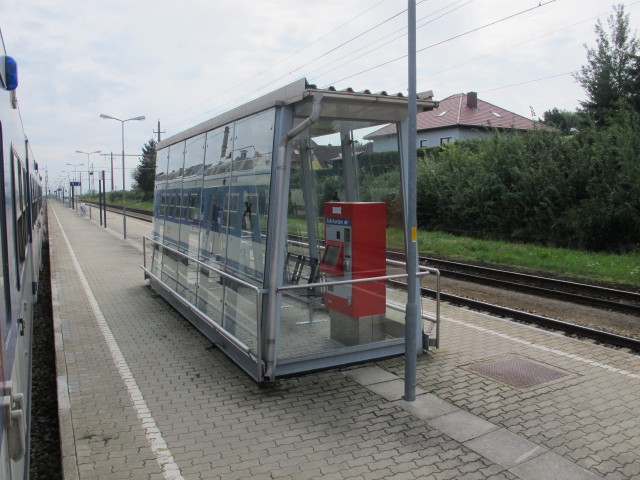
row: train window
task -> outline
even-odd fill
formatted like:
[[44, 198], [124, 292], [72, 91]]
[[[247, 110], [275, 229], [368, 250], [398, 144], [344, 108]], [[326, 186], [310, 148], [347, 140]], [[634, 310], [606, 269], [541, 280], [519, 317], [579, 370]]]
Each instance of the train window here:
[[237, 226], [238, 204], [239, 198], [238, 194], [230, 194], [225, 199], [225, 208], [223, 214], [223, 225], [234, 230]]
[[181, 213], [180, 218], [185, 220], [188, 219], [189, 201], [189, 196], [188, 194], [184, 194], [181, 198]]
[[164, 216], [166, 212], [166, 195], [163, 194], [161, 197], [160, 202], [160, 207], [159, 214], [160, 216]]
[[173, 214], [174, 218], [178, 220], [181, 218], [182, 214], [181, 206], [182, 202], [182, 197], [180, 194], [176, 194], [175, 196], [174, 194], [174, 200], [175, 204]]
[[189, 202], [189, 220], [199, 220], [198, 209], [199, 202], [198, 201], [199, 195], [196, 193], [194, 193], [190, 195]]
[[175, 211], [176, 205], [176, 195], [172, 195], [170, 199], [169, 208], [167, 214], [168, 217], [175, 217], [176, 209]]
[[258, 216], [258, 199], [257, 195], [248, 195], [245, 200], [242, 221], [242, 228], [245, 230], [254, 230], [257, 225], [256, 223]]
[[25, 261], [28, 238], [28, 230], [26, 206], [26, 190], [28, 182], [26, 180], [26, 171], [20, 159], [14, 149], [11, 150], [12, 160], [12, 180], [14, 195], [13, 203], [14, 209], [14, 232], [16, 247], [16, 266], [19, 270], [19, 264]]
[[212, 205], [211, 212], [211, 225], [213, 226], [217, 226], [219, 209], [218, 205], [216, 201], [214, 201]]

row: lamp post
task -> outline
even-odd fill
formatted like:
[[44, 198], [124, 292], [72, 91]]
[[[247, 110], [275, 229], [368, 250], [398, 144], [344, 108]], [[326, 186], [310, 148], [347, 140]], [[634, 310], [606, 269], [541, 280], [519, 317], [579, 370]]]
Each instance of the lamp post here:
[[[87, 175], [88, 182], [90, 181], [90, 177], [92, 174], [89, 161], [90, 163], [89, 156], [93, 154], [99, 153], [102, 151], [98, 150], [93, 152], [86, 152], [78, 150], [76, 150], [76, 153], [86, 154], [87, 155], [87, 159], [88, 177]], [[91, 190], [88, 192], [91, 193]]]
[[122, 140], [122, 169], [123, 191], [123, 238], [126, 239], [126, 215], [125, 192], [125, 163], [124, 140], [124, 123], [128, 121], [137, 120], [145, 120], [145, 116], [138, 116], [123, 120], [115, 117], [103, 114], [100, 114], [100, 118], [109, 119], [115, 120], [121, 122]]

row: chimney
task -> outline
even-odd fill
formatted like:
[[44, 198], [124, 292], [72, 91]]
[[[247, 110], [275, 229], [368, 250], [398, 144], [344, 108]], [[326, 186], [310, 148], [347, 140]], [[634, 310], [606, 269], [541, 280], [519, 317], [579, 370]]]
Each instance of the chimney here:
[[467, 106], [472, 109], [476, 110], [478, 109], [477, 98], [477, 92], [468, 92], [467, 95]]

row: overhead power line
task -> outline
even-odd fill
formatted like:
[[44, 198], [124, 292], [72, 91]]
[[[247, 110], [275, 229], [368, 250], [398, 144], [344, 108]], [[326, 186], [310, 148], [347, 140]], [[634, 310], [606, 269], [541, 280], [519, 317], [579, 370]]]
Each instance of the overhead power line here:
[[[334, 65], [331, 69], [317, 75], [316, 78], [318, 78], [328, 74], [342, 67], [352, 61], [363, 57], [379, 49], [380, 48], [405, 37], [406, 33], [407, 27], [403, 27], [381, 38], [372, 44], [369, 44], [346, 55], [334, 61], [333, 63], [338, 62], [350, 57], [363, 50], [370, 49], [358, 56], [338, 65]], [[446, 12], [435, 18], [416, 27], [418, 29], [430, 24], [443, 17], [471, 3], [474, 0], [468, 0], [467, 2]], [[418, 22], [423, 20], [440, 12], [445, 9], [450, 7], [464, 0], [459, 0], [422, 18]], [[399, 32], [403, 32], [403, 33], [381, 44], [375, 45], [379, 42]], [[326, 64], [309, 73], [312, 73], [327, 67], [331, 64]]]
[[521, 85], [540, 81], [549, 79], [568, 75], [573, 74], [578, 72], [576, 71], [564, 72], [566, 73], [557, 74], [540, 78], [521, 82], [511, 84], [499, 87], [489, 89], [478, 92], [479, 93], [485, 93], [503, 89]]
[[[559, 28], [518, 43], [510, 45], [506, 47], [471, 59], [422, 76], [419, 80], [423, 80], [457, 68], [491, 56], [493, 56], [503, 52], [523, 45], [542, 38], [547, 37], [561, 31], [572, 28], [587, 22], [591, 22], [604, 16], [609, 14], [615, 10], [610, 9], [599, 14]], [[640, 0], [637, 0], [625, 6], [629, 7], [640, 3]], [[407, 85], [406, 82], [396, 88], [401, 88]], [[562, 76], [566, 74], [558, 74]]]
[[[353, 17], [349, 20], [313, 41], [302, 48], [266, 68], [261, 71], [237, 84], [232, 88], [225, 91], [206, 101], [199, 103], [188, 108], [172, 114], [166, 115], [169, 117], [191, 110], [205, 104], [230, 92], [236, 90], [241, 86], [256, 78], [261, 76], [276, 66], [281, 64], [336, 32], [364, 15], [388, 0], [382, 0]], [[245, 98], [252, 93], [258, 91], [276, 82], [284, 77], [279, 78], [260, 88], [240, 97]], [[217, 110], [236, 103], [238, 99], [221, 105]], [[188, 122], [193, 119], [189, 119], [178, 122], [173, 125], [177, 125]], [[391, 19], [387, 19], [383, 24]], [[421, 0], [421, 3], [427, 0]], [[304, 68], [305, 65], [298, 68]]]
[[[557, 0], [550, 0], [536, 6], [529, 8], [481, 26], [446, 39], [427, 46], [417, 50], [416, 52], [418, 53], [443, 44], [469, 34], [497, 24], [539, 8], [555, 2]], [[408, 57], [406, 54], [374, 66], [338, 80], [330, 83], [335, 84], [362, 74]]]

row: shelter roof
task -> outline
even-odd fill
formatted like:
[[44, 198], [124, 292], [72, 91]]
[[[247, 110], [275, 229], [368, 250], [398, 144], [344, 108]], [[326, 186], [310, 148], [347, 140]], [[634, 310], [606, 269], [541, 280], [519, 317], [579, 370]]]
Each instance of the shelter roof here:
[[[159, 142], [157, 146], [158, 150], [239, 119], [268, 109], [277, 105], [293, 105], [296, 116], [307, 116], [311, 113], [312, 97], [322, 96], [322, 116], [338, 119], [343, 118], [353, 120], [378, 121], [380, 125], [390, 122], [400, 121], [406, 118], [408, 98], [402, 94], [389, 94], [385, 91], [373, 93], [369, 90], [355, 91], [351, 88], [337, 91], [333, 86], [321, 90], [315, 85], [309, 84], [304, 77], [281, 88], [208, 120]], [[417, 95], [417, 107], [419, 111], [433, 108], [438, 103], [432, 100], [433, 95], [430, 91]]]

